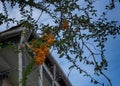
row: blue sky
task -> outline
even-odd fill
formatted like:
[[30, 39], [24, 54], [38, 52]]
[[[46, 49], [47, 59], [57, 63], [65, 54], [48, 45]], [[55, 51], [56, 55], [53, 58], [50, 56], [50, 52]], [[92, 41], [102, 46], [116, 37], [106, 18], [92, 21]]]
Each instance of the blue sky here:
[[[120, 65], [120, 61], [119, 63], [120, 59], [120, 43], [119, 45], [120, 41], [120, 36], [115, 39], [113, 40], [111, 37], [106, 43], [106, 53], [105, 51], [106, 57], [108, 61], [109, 66], [107, 71], [105, 71], [105, 72], [112, 81], [113, 85], [114, 86], [120, 86], [120, 82], [119, 84], [120, 78], [119, 79], [120, 75], [120, 67], [119, 69]], [[89, 79], [78, 74], [76, 70], [75, 69], [72, 73], [71, 71], [70, 79], [73, 81], [71, 81], [73, 84], [73, 86], [100, 86], [98, 85], [91, 84]], [[98, 80], [101, 79], [99, 80], [104, 82], [105, 79], [103, 78], [99, 78], [98, 76]]]
[[120, 67], [119, 69], [120, 65], [120, 61], [119, 63], [120, 59], [120, 43], [119, 45], [120, 41], [120, 36], [117, 37], [117, 38], [113, 40], [111, 37], [110, 40], [106, 43], [106, 47], [107, 51], [106, 50], [106, 55], [108, 59], [109, 65], [109, 70], [107, 72], [108, 75], [111, 79], [113, 83], [113, 86], [120, 86], [120, 82], [119, 84], [120, 78], [119, 79], [120, 73]]
[[[119, 45], [120, 41], [120, 36], [119, 36], [115, 39], [111, 38], [113, 37], [109, 38], [109, 39], [106, 43], [106, 50], [105, 54], [108, 61], [109, 66], [107, 71], [105, 71], [105, 72], [112, 81], [113, 86], [120, 86], [120, 82], [119, 84], [120, 78], [119, 79], [120, 75], [120, 67], [119, 69], [120, 65], [120, 61], [119, 63], [120, 59], [120, 43]], [[95, 85], [91, 83], [90, 84], [90, 79], [86, 77], [83, 77], [83, 75], [80, 75], [78, 71], [75, 69], [73, 70], [72, 70], [69, 76], [66, 77], [68, 77], [73, 85], [74, 86], [101, 86], [99, 85]], [[70, 66], [70, 63], [66, 60], [63, 58], [61, 59], [57, 59], [58, 63], [62, 66], [63, 69], [66, 74], [67, 76], [68, 74], [69, 73], [68, 66]], [[108, 82], [104, 80], [106, 79], [105, 78], [97, 77], [98, 80], [102, 82]], [[59, 56], [55, 53], [57, 52], [52, 53], [54, 54], [53, 56], [57, 58]], [[90, 72], [91, 72], [91, 68], [87, 68]]]
[[[105, 71], [105, 72], [111, 80], [113, 85], [114, 86], [120, 86], [120, 82], [119, 84], [120, 78], [119, 79], [120, 75], [120, 61], [119, 63], [120, 59], [120, 36], [117, 36], [116, 39], [113, 39], [113, 38], [111, 35], [108, 40], [105, 44], [106, 45], [105, 48], [106, 50], [105, 54], [108, 61], [109, 66], [107, 71]], [[81, 75], [79, 73], [75, 68], [70, 74], [69, 76], [68, 76], [73, 85], [74, 86], [98, 86], [100, 85], [95, 85], [90, 83], [90, 79], [86, 77], [84, 77]], [[119, 17], [120, 9], [120, 3], [115, 3], [116, 5], [115, 9], [110, 11], [109, 10], [107, 14], [108, 20], [115, 20], [119, 21], [118, 25], [119, 23], [120, 25], [120, 15]], [[98, 0], [95, 2], [95, 6], [99, 13], [100, 13], [104, 10], [105, 10], [104, 8], [106, 4], [108, 4], [110, 0], [105, 0], [107, 1], [103, 0]], [[57, 59], [60, 65], [61, 65], [66, 74], [66, 76], [69, 72], [68, 67], [70, 64], [68, 61], [62, 58], [63, 59], [59, 59], [59, 60]], [[102, 77], [97, 77], [98, 80], [102, 82], [108, 82]], [[91, 68], [86, 68], [85, 69], [90, 71], [88, 72], [91, 72]], [[58, 56], [58, 54], [57, 56], [55, 52], [54, 55], [57, 58]]]
[[[105, 72], [108, 76], [112, 80], [113, 86], [120, 86], [120, 82], [119, 84], [120, 78], [119, 79], [120, 73], [120, 61], [119, 63], [120, 59], [120, 36], [116, 36], [118, 37], [115, 39], [111, 38], [113, 37], [111, 35], [108, 40], [105, 44], [106, 44], [106, 50], [105, 54], [109, 64], [108, 71], [105, 71]], [[75, 69], [73, 69], [68, 77], [73, 85], [74, 86], [98, 86], [100, 85], [95, 85], [90, 83], [90, 79], [86, 77], [83, 77], [83, 75], [80, 75], [78, 71]], [[66, 60], [64, 58], [58, 59], [58, 56], [55, 50], [53, 53], [53, 55], [61, 66], [64, 71], [66, 75], [67, 76], [69, 72], [68, 68], [71, 64]], [[120, 25], [120, 15], [119, 17], [120, 9], [120, 4], [115, 3], [117, 4], [115, 5], [117, 5], [115, 9], [109, 12], [108, 11], [108, 16], [109, 20], [118, 20]], [[96, 8], [100, 14], [104, 9], [104, 5], [109, 3], [110, 0], [97, 0], [95, 4]], [[49, 16], [44, 14], [42, 17], [41, 22], [45, 23], [48, 24], [46, 23], [51, 23], [52, 20], [51, 19]], [[10, 11], [10, 15], [11, 17], [15, 17], [19, 19], [21, 17], [17, 16], [19, 15], [17, 11], [17, 9], [15, 9]], [[40, 13], [37, 9], [36, 11], [35, 11], [33, 16], [37, 19]], [[84, 67], [84, 66], [82, 67], [86, 69], [87, 71], [88, 69], [90, 73], [93, 70], [89, 67]], [[105, 81], [105, 79], [100, 77], [100, 79], [98, 76], [98, 80], [103, 81]], [[5, 27], [5, 26], [0, 27], [0, 31], [2, 31]], [[0, 13], [2, 10], [3, 9], [0, 9]], [[15, 12], [17, 13], [14, 13]]]

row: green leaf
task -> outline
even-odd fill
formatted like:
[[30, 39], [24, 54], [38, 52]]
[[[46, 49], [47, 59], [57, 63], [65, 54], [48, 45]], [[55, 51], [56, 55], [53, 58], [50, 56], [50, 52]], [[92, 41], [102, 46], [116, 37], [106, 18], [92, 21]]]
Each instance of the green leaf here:
[[21, 81], [22, 85], [23, 86], [24, 86], [25, 82], [27, 79], [27, 75], [29, 75], [29, 74], [34, 66], [35, 66], [35, 62], [34, 57], [29, 64], [27, 66], [23, 72], [23, 76]]
[[95, 80], [91, 79], [91, 83], [93, 83], [93, 81]]
[[98, 81], [94, 80], [94, 84], [98, 84]]
[[65, 53], [60, 54], [59, 58], [61, 58], [65, 55], [64, 54]]

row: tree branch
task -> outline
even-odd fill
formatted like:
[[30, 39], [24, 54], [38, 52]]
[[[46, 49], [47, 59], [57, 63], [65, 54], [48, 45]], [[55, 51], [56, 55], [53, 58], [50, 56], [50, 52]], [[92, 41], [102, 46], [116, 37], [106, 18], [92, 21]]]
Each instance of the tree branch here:
[[112, 86], [111, 80], [104, 74], [98, 65], [96, 60], [94, 54], [90, 48], [84, 43], [83, 39], [81, 39], [83, 44], [84, 44], [87, 49], [88, 49], [92, 56], [95, 64], [98, 69], [98, 70], [100, 73], [101, 74], [106, 78], [110, 86]]

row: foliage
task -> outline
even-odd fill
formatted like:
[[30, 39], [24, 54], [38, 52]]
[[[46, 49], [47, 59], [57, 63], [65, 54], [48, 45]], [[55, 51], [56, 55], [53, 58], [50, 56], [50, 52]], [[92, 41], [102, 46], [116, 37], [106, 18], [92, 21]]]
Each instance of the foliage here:
[[23, 73], [23, 76], [20, 83], [22, 83], [22, 86], [24, 86], [25, 82], [27, 79], [27, 77], [33, 69], [35, 64], [35, 60], [33, 58], [31, 61], [27, 66]]
[[[30, 24], [34, 26], [34, 28], [38, 28], [35, 31], [40, 30], [41, 32], [40, 36], [46, 33], [50, 33], [55, 35], [54, 36], [56, 41], [53, 46], [53, 49], [57, 50], [61, 58], [65, 58], [71, 62], [73, 65], [68, 69], [75, 68], [85, 75], [90, 77], [92, 83], [97, 84], [104, 86], [104, 83], [102, 83], [96, 80], [88, 73], [83, 69], [80, 67], [79, 63], [82, 63], [88, 65], [93, 66], [94, 70], [94, 74], [100, 76], [98, 75], [103, 75], [108, 81], [109, 86], [113, 86], [110, 80], [104, 72], [107, 68], [109, 66], [104, 53], [105, 51], [105, 43], [110, 35], [115, 36], [120, 34], [120, 27], [117, 23], [116, 21], [108, 21], [106, 17], [108, 10], [112, 10], [114, 7], [114, 0], [110, 0], [113, 2], [106, 6], [106, 11], [102, 13], [102, 15], [98, 18], [97, 10], [95, 9], [94, 4], [95, 0], [86, 0], [82, 1], [85, 3], [84, 5], [80, 4], [83, 2], [80, 0], [38, 0], [40, 1], [32, 0], [1, 0], [2, 5], [4, 10], [4, 14], [0, 12], [0, 23], [1, 25], [5, 23], [6, 21], [7, 25], [6, 23], [7, 27], [11, 21], [18, 24], [25, 21], [29, 22]], [[14, 18], [9, 18], [9, 16], [7, 6], [9, 4], [10, 4], [12, 9], [17, 5], [19, 6], [19, 10], [21, 15], [21, 19], [19, 20], [18, 20]], [[38, 22], [40, 18], [43, 13], [47, 14], [53, 19], [54, 25], [49, 25], [51, 24], [46, 25]], [[37, 20], [33, 18], [33, 14], [35, 9], [36, 9], [40, 10], [41, 14]], [[86, 49], [88, 51], [90, 55], [86, 55], [85, 53]], [[71, 57], [71, 55], [73, 56], [75, 57]]]

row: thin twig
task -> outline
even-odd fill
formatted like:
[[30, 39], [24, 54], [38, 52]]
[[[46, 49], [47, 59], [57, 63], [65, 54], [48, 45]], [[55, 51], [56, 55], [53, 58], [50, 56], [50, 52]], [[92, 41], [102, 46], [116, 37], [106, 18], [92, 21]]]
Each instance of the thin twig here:
[[42, 15], [43, 11], [44, 10], [42, 10], [38, 18], [35, 23], [37, 23], [40, 19]]
[[85, 75], [90, 77], [92, 81], [93, 80], [98, 82], [97, 83], [101, 85], [102, 86], [103, 86], [103, 84], [99, 82], [95, 79], [89, 74], [84, 70], [79, 67], [75, 62], [76, 61], [72, 61], [73, 65], [80, 71], [82, 71]]
[[98, 71], [99, 69], [100, 74], [102, 74], [107, 80], [110, 86], [112, 86], [111, 80], [106, 76], [99, 67], [95, 58], [94, 54], [88, 46], [84, 43], [83, 39], [81, 39], [86, 48], [88, 49], [92, 56], [94, 61], [97, 68], [99, 68]]

